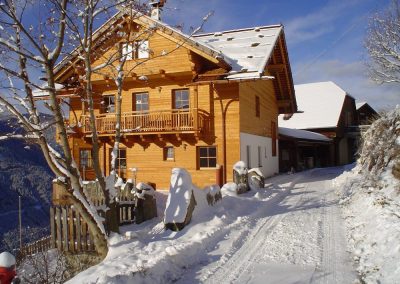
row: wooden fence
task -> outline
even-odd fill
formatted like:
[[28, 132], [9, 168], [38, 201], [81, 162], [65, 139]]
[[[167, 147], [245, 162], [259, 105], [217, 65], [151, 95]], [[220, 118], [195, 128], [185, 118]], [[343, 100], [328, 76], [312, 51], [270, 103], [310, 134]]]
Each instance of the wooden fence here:
[[17, 256], [17, 260], [21, 260], [27, 256], [46, 251], [52, 248], [54, 248], [51, 244], [51, 236], [48, 236], [31, 243], [24, 245], [21, 250], [18, 251]]
[[[53, 187], [53, 205], [50, 209], [50, 225], [51, 233], [50, 246], [60, 250], [73, 253], [78, 252], [90, 252], [94, 251], [94, 247], [93, 238], [87, 224], [77, 210], [73, 208], [64, 187], [60, 184], [54, 182]], [[135, 198], [129, 187], [123, 189], [121, 188], [117, 189], [118, 193], [116, 200], [119, 220], [119, 225], [131, 224], [135, 221], [134, 211], [135, 207]], [[84, 185], [85, 194], [97, 209], [100, 216], [104, 217], [104, 213], [100, 208], [104, 207], [105, 201], [104, 195], [99, 186], [96, 182], [90, 182]]]

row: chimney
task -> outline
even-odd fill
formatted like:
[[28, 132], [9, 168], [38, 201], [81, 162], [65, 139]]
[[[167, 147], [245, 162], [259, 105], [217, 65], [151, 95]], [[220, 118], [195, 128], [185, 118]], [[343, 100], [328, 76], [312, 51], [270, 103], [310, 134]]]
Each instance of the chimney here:
[[161, 16], [162, 8], [163, 8], [165, 3], [166, 3], [166, 0], [155, 0], [150, 2], [151, 10], [151, 18], [159, 21], [161, 20]]

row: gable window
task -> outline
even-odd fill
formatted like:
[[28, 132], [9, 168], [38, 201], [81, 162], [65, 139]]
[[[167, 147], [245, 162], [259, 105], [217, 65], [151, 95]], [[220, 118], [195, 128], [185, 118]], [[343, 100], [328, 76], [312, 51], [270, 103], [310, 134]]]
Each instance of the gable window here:
[[273, 121], [271, 121], [271, 132], [272, 148], [272, 156], [276, 156], [277, 149], [276, 145], [277, 135], [276, 123]]
[[[115, 170], [119, 177], [124, 178], [126, 177], [127, 161], [126, 149], [122, 148], [121, 147], [118, 151], [116, 159], [116, 166]], [[110, 173], [111, 171], [112, 153], [113, 149], [110, 149], [109, 155], [110, 165]]]
[[148, 111], [149, 109], [149, 94], [146, 92], [142, 92], [144, 93], [139, 93], [133, 94], [134, 106], [134, 111]]
[[173, 109], [188, 109], [190, 105], [189, 98], [189, 90], [187, 89], [182, 89], [180, 90], [174, 90], [173, 93]]
[[175, 147], [169, 146], [165, 147], [164, 148], [164, 160], [170, 160], [168, 161], [174, 160], [175, 157], [174, 148]]
[[107, 95], [103, 96], [103, 101], [102, 99], [101, 105], [102, 105], [100, 109], [102, 113], [114, 113], [115, 111], [115, 96], [113, 95]]
[[81, 169], [91, 169], [93, 168], [92, 153], [91, 149], [80, 149], [79, 152], [79, 161], [80, 161], [79, 165]]
[[216, 168], [217, 164], [217, 154], [216, 147], [214, 146], [209, 146], [207, 147], [198, 147], [198, 162], [199, 168]]
[[121, 52], [122, 58], [126, 58], [126, 60], [140, 59], [144, 59], [149, 58], [149, 44], [148, 40], [138, 40], [140, 41], [127, 42], [122, 44], [121, 47]]
[[255, 96], [255, 113], [256, 117], [260, 117], [260, 101], [259, 96]]

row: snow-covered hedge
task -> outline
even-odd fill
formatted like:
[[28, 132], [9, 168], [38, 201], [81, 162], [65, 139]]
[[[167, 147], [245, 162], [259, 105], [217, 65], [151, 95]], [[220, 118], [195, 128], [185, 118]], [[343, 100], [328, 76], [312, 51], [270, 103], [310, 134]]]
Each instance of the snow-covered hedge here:
[[400, 177], [396, 175], [396, 168], [400, 163], [400, 106], [389, 112], [375, 122], [365, 134], [359, 160], [352, 172], [348, 172], [337, 178], [335, 182], [344, 185], [341, 187], [343, 196], [344, 212], [349, 230], [349, 244], [355, 256], [361, 278], [366, 283], [397, 283], [400, 278], [400, 271], [399, 267], [400, 257]]

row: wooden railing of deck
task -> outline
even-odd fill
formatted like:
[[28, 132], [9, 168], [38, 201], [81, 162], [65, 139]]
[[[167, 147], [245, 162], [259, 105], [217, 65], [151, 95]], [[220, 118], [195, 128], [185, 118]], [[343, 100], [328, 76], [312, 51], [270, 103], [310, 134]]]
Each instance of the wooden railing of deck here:
[[[140, 112], [123, 113], [121, 116], [121, 131], [124, 133], [160, 133], [164, 132], [168, 133], [191, 132], [199, 132], [207, 128], [208, 121], [207, 116], [204, 112], [197, 109], [173, 109], [171, 110], [163, 110]], [[99, 133], [111, 133], [115, 132], [116, 124], [116, 115], [112, 113], [96, 115], [96, 128]], [[91, 133], [90, 124], [90, 120], [88, 116], [82, 116], [83, 126], [83, 132], [87, 134]]]

